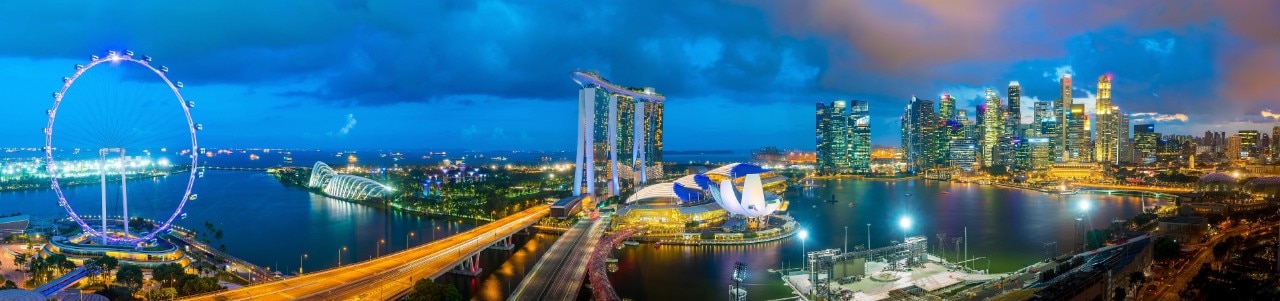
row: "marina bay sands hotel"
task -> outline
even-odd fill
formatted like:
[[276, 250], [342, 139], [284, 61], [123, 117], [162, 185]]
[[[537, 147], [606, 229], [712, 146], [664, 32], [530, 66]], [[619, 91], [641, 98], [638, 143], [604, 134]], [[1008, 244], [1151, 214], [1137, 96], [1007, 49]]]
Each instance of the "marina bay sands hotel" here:
[[[574, 180], [574, 195], [604, 193], [608, 195], [618, 195], [624, 184], [630, 187], [639, 187], [650, 179], [663, 177], [662, 157], [663, 143], [663, 109], [665, 97], [655, 92], [653, 88], [642, 89], [619, 86], [608, 81], [595, 72], [574, 71], [571, 78], [581, 87], [578, 92], [578, 103], [577, 134]], [[603, 189], [597, 190], [597, 184], [603, 185]]]

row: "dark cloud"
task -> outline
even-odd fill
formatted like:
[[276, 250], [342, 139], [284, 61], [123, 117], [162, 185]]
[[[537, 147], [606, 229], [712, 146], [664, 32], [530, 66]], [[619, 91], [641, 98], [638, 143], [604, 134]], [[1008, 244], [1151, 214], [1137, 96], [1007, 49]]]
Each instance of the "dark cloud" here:
[[[1001, 91], [1011, 79], [1021, 82], [1026, 97], [1049, 101], [1057, 97], [1056, 70], [1073, 70], [1080, 91], [1093, 91], [1098, 75], [1115, 74], [1115, 101], [1127, 111], [1189, 116], [1190, 124], [1228, 121], [1272, 107], [1280, 90], [1280, 2], [1144, 1], [846, 1], [840, 0], [754, 1], [403, 1], [267, 2], [242, 0], [180, 3], [151, 0], [120, 2], [45, 1], [8, 3], [0, 13], [0, 57], [83, 59], [110, 49], [134, 49], [170, 66], [173, 77], [190, 85], [227, 85], [261, 89], [270, 97], [299, 100], [274, 107], [297, 107], [308, 101], [331, 107], [384, 107], [396, 104], [445, 102], [459, 104], [572, 99], [571, 70], [596, 70], [615, 82], [631, 86], [654, 87], [672, 99], [723, 99], [726, 103], [799, 104], [850, 98], [871, 101], [873, 115], [893, 119], [912, 95], [934, 100], [943, 92], [979, 91], [988, 86]], [[889, 122], [873, 130], [878, 143], [896, 142], [897, 128]], [[783, 126], [796, 133], [810, 130], [811, 120], [801, 115]], [[515, 132], [483, 130], [473, 136], [515, 136]], [[492, 129], [519, 128], [508, 123]]]

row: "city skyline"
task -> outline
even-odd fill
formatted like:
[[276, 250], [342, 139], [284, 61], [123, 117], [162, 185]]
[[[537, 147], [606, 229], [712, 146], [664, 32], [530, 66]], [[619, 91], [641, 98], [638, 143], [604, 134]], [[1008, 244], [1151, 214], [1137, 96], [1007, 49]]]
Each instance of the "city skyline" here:
[[[573, 70], [598, 70], [605, 77], [636, 86], [654, 87], [672, 99], [668, 106], [666, 147], [671, 150], [757, 148], [763, 140], [787, 148], [809, 149], [812, 103], [842, 99], [867, 100], [870, 111], [873, 145], [898, 145], [898, 112], [913, 96], [937, 100], [944, 92], [956, 98], [956, 108], [973, 108], [988, 87], [999, 89], [1008, 80], [1022, 83], [1021, 118], [1028, 120], [1035, 101], [1052, 101], [1058, 93], [1058, 74], [1075, 74], [1073, 101], [1092, 114], [1098, 75], [1114, 74], [1112, 103], [1140, 118], [1133, 123], [1157, 122], [1164, 133], [1195, 134], [1205, 131], [1268, 130], [1280, 117], [1273, 95], [1279, 95], [1275, 38], [1266, 32], [1280, 19], [1262, 13], [1270, 10], [1233, 4], [1161, 3], [1161, 10], [1129, 10], [1138, 3], [993, 4], [983, 10], [964, 10], [941, 4], [802, 2], [789, 8], [766, 2], [696, 4], [628, 3], [587, 6], [570, 3], [538, 6], [494, 1], [474, 3], [416, 3], [422, 7], [391, 9], [378, 3], [343, 2], [331, 5], [261, 4], [195, 6], [159, 13], [141, 9], [165, 3], [95, 4], [18, 4], [0, 15], [0, 62], [9, 67], [0, 85], [10, 109], [18, 113], [0, 123], [13, 130], [0, 137], [12, 148], [38, 144], [41, 115], [65, 71], [91, 54], [130, 49], [166, 61], [176, 79], [189, 83], [184, 93], [200, 102], [207, 145], [223, 147], [395, 148], [501, 150], [569, 150], [573, 126], [543, 120], [572, 120], [575, 86], [566, 80]], [[233, 26], [205, 27], [205, 22], [237, 14], [289, 18], [251, 18]], [[703, 140], [706, 134], [738, 136], [727, 144]], [[728, 107], [738, 108], [738, 116], [707, 114]], [[719, 11], [713, 19], [687, 18], [708, 11]], [[1002, 26], [1003, 21], [1018, 22], [1024, 26]], [[1122, 11], [1131, 13], [1084, 13], [1093, 11]], [[1084, 19], [1065, 18], [1079, 11]], [[877, 15], [899, 15], [905, 18], [888, 19]]]

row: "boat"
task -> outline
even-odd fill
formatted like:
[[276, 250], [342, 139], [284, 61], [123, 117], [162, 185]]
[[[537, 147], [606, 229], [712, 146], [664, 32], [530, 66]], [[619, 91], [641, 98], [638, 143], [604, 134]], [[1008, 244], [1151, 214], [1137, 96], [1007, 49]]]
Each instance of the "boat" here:
[[634, 246], [639, 245], [639, 243], [635, 241], [628, 240], [623, 242], [626, 245], [630, 246]]

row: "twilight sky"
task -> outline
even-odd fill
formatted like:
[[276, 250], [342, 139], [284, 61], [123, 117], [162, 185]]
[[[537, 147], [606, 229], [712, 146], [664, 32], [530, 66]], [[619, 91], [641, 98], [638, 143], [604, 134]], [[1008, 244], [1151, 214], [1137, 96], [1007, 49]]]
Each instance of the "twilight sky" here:
[[[0, 8], [0, 128], [0, 146], [39, 146], [50, 96], [77, 64], [113, 49], [131, 49], [171, 68], [170, 77], [184, 82], [183, 95], [200, 103], [192, 115], [203, 124], [202, 145], [216, 147], [409, 148], [495, 150], [569, 149], [573, 142], [576, 86], [568, 75], [576, 69], [595, 70], [622, 86], [653, 87], [667, 96], [665, 143], [668, 150], [753, 148], [767, 145], [813, 149], [813, 103], [838, 99], [864, 99], [871, 103], [876, 144], [897, 145], [897, 118], [912, 95], [934, 100], [943, 92], [959, 96], [963, 109], [973, 110], [974, 99], [986, 86], [1002, 91], [1014, 79], [1024, 87], [1024, 119], [1030, 119], [1030, 102], [1057, 98], [1057, 74], [1073, 73], [1077, 100], [1091, 107], [1098, 75], [1114, 73], [1114, 102], [1128, 113], [1139, 113], [1164, 133], [1202, 134], [1206, 130], [1269, 129], [1280, 121], [1280, 1], [1256, 1], [931, 1], [337, 1], [18, 1]], [[131, 77], [123, 80], [156, 81], [150, 77]]]

